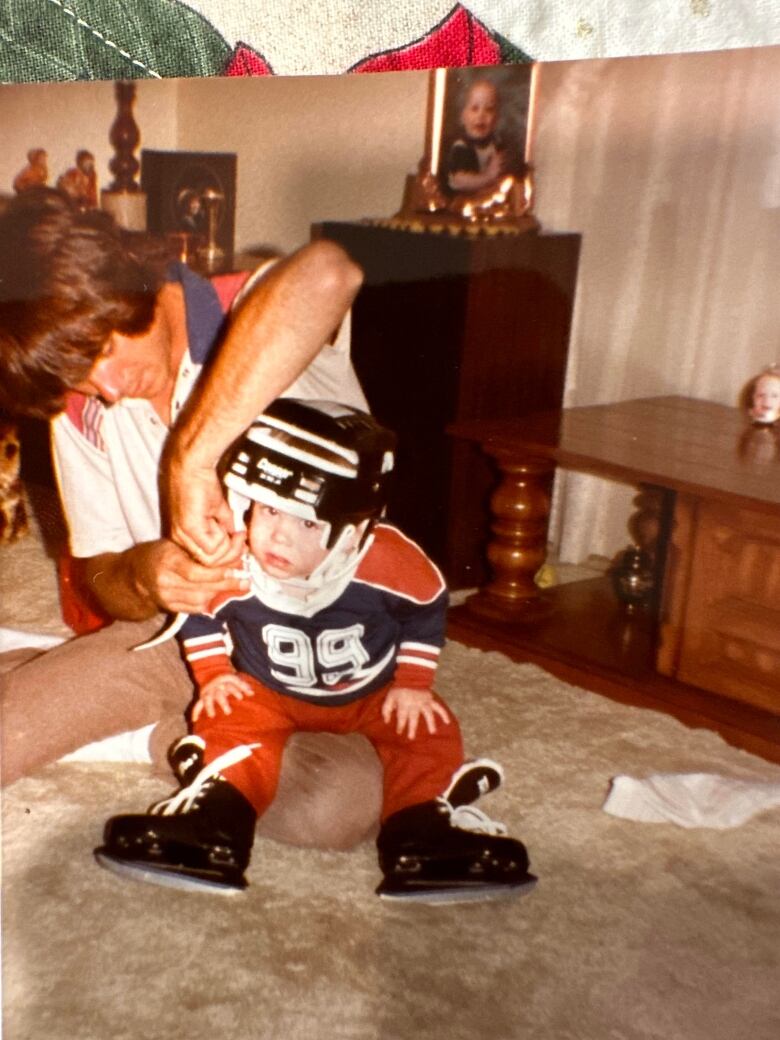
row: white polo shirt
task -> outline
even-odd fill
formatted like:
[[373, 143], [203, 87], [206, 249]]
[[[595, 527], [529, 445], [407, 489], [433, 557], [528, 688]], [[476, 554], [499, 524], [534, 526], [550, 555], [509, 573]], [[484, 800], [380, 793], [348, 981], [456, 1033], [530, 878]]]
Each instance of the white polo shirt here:
[[[70, 552], [77, 557], [88, 557], [107, 552], [120, 552], [134, 545], [160, 538], [161, 526], [158, 486], [160, 457], [169, 431], [149, 402], [142, 399], [123, 399], [108, 408], [96, 399], [73, 394], [66, 409], [51, 424], [54, 462], [69, 530]], [[180, 363], [172, 401], [171, 422], [175, 421], [200, 374], [209, 350], [220, 334], [225, 318], [225, 285], [219, 294], [212, 284], [185, 268], [178, 268], [186, 307], [189, 349]], [[333, 345], [325, 347], [283, 396], [336, 400], [368, 411], [368, 407], [353, 368], [350, 353], [350, 323], [348, 314]], [[265, 264], [246, 283], [229, 306], [237, 305], [242, 295], [270, 268]]]

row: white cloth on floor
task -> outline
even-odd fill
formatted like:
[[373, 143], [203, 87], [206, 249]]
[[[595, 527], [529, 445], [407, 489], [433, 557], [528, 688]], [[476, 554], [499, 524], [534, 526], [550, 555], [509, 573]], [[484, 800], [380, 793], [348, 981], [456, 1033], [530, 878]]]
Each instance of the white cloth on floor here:
[[68, 762], [133, 762], [150, 763], [149, 740], [155, 724], [150, 724], [136, 730], [122, 733], [85, 745], [73, 752], [62, 757], [59, 761]]
[[13, 650], [29, 647], [39, 649], [47, 649], [64, 642], [64, 637], [50, 634], [28, 632], [4, 627], [0, 627], [0, 653], [9, 652]]
[[[86, 745], [63, 757], [60, 761], [105, 762], [135, 762], [150, 763], [149, 739], [154, 723], [136, 730], [124, 732]], [[0, 627], [0, 653], [27, 647], [48, 649], [65, 641], [63, 637], [41, 633], [36, 633]]]
[[602, 807], [604, 811], [612, 815], [643, 822], [670, 822], [686, 828], [705, 827], [723, 829], [738, 826], [757, 813], [780, 805], [780, 782], [744, 780], [705, 773], [653, 774], [643, 779], [620, 775], [612, 778], [610, 791]]

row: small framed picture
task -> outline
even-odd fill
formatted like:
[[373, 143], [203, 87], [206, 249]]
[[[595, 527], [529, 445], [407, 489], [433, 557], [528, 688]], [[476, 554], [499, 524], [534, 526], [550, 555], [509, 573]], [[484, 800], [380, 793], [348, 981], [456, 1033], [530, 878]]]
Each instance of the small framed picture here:
[[438, 177], [440, 188], [448, 194], [473, 195], [488, 190], [508, 174], [521, 180], [531, 163], [531, 139], [532, 107], [537, 66], [530, 64], [481, 68], [439, 69], [434, 74], [429, 106], [427, 151], [430, 171]]
[[228, 259], [233, 255], [234, 241], [237, 157], [235, 153], [163, 151], [143, 149], [141, 153], [141, 189], [147, 196], [147, 227], [150, 232], [167, 236], [186, 235], [194, 237], [221, 257]]

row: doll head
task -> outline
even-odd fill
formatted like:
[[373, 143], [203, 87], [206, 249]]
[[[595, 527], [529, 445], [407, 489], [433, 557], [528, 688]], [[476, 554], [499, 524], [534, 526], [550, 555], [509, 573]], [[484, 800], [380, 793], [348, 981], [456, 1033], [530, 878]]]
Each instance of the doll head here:
[[743, 394], [743, 400], [749, 416], [754, 423], [764, 425], [769, 425], [777, 422], [780, 417], [780, 367], [772, 365], [753, 378], [748, 384]]

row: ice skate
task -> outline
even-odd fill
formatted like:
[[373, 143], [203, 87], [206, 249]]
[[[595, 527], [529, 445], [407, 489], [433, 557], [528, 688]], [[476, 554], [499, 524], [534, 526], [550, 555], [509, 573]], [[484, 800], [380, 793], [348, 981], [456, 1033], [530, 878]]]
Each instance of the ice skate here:
[[148, 813], [116, 816], [107, 821], [104, 833], [104, 844], [94, 851], [100, 865], [122, 876], [186, 890], [208, 890], [227, 893], [243, 890], [248, 884], [243, 874], [249, 862], [254, 836], [256, 814], [249, 801], [219, 772], [252, 752], [247, 746], [234, 749], [202, 768], [202, 743], [185, 738], [172, 747], [169, 757], [183, 784], [178, 792], [151, 807]]
[[[470, 804], [453, 805], [443, 796], [435, 800], [409, 807], [394, 814], [384, 822], [377, 840], [379, 862], [384, 878], [376, 891], [383, 899], [428, 902], [459, 902], [510, 898], [524, 894], [535, 885], [537, 878], [529, 873], [527, 852], [522, 843], [507, 836], [504, 827]], [[454, 793], [451, 784], [448, 790], [451, 799]], [[461, 783], [461, 791], [469, 789]]]

